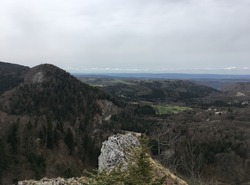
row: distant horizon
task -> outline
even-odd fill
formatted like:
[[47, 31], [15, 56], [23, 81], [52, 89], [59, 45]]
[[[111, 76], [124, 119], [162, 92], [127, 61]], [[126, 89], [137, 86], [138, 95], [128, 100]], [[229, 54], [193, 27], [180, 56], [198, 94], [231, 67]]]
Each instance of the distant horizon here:
[[[178, 74], [183, 75], [208, 75], [235, 76], [250, 76], [250, 68], [246, 67], [241, 68], [233, 67], [224, 68], [218, 69], [169, 69], [133, 69], [111, 68], [80, 68], [82, 67], [76, 68], [71, 68], [67, 67], [65, 68], [59, 65], [53, 63], [49, 63], [45, 62], [47, 63], [42, 63], [38, 64], [38, 65], [47, 64], [51, 64], [56, 66], [72, 74], [76, 74], [97, 75], [104, 75], [113, 74], [111, 75], [120, 74], [145, 74], [164, 75], [162, 74], [171, 75], [175, 74], [174, 75]], [[29, 65], [13, 62], [4, 61], [0, 60], [0, 62], [19, 65], [26, 66], [31, 68], [37, 66], [37, 65]]]
[[173, 74], [190, 75], [213, 75], [230, 76], [250, 76], [250, 74], [248, 73], [215, 73], [211, 73], [193, 72], [143, 72], [139, 71], [135, 72], [130, 71], [128, 72], [104, 72], [98, 71], [100, 72], [85, 71], [79, 72], [71, 71], [64, 69], [66, 71], [72, 74], [78, 74], [95, 75], [104, 75], [113, 74], [111, 75], [120, 74], [151, 74], [155, 75], [168, 74], [172, 75]]
[[142, 78], [161, 79], [212, 79], [223, 79], [225, 80], [230, 79], [228, 80], [237, 79], [243, 79], [250, 80], [250, 75], [248, 74], [202, 74], [198, 74], [176, 73], [70, 73], [75, 76], [80, 76], [102, 78]]
[[176, 74], [205, 75], [250, 75], [250, 69], [248, 68], [235, 68], [215, 69], [157, 69], [153, 70], [145, 69], [122, 69], [118, 68], [114, 69], [108, 68], [102, 69], [98, 68], [90, 69], [82, 69], [75, 70], [71, 68], [62, 68], [65, 70], [71, 73], [78, 74]]
[[118, 74], [118, 75], [122, 74], [127, 75], [132, 74], [141, 74], [160, 75], [165, 75], [163, 74], [172, 75], [179, 75], [177, 74], [184, 75], [206, 75], [213, 76], [211, 75], [226, 76], [250, 76], [250, 74], [239, 74], [215, 73], [191, 73], [173, 72], [74, 72], [68, 71], [64, 69], [62, 69], [72, 74], [77, 75], [109, 75], [114, 75]]

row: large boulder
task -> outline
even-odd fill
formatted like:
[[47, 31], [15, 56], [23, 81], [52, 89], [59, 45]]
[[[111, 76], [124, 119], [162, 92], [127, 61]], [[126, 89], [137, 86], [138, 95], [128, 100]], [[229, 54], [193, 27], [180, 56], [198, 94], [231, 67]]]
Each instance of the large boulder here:
[[140, 144], [137, 138], [131, 134], [124, 135], [120, 134], [110, 136], [107, 141], [103, 142], [101, 150], [101, 153], [98, 159], [98, 169], [101, 173], [101, 171], [105, 171], [109, 172], [113, 170], [114, 168], [119, 167], [123, 170], [127, 169], [128, 165], [128, 161], [130, 157], [132, 154], [132, 150], [137, 147], [140, 147]]

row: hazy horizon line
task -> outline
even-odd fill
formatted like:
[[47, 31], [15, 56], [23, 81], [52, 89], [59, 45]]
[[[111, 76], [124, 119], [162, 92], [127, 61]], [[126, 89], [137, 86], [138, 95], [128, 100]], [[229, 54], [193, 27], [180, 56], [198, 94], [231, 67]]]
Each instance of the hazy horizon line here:
[[64, 69], [69, 72], [72, 73], [76, 73], [97, 74], [109, 74], [111, 73], [116, 74], [120, 74], [122, 73], [127, 74], [131, 73], [132, 74], [179, 74], [200, 74], [221, 75], [250, 75], [250, 68], [248, 67], [240, 67], [242, 68], [236, 67], [216, 68], [208, 68], [180, 69], [175, 69], [171, 68], [167, 69], [149, 69], [129, 68], [84, 68], [78, 67], [80, 68], [65, 67]]

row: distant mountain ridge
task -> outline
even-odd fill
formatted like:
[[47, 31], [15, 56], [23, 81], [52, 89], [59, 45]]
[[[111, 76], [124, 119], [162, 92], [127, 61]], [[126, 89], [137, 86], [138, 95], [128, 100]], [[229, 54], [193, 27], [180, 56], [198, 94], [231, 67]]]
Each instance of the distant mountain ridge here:
[[192, 99], [203, 97], [207, 96], [213, 93], [219, 93], [219, 91], [210, 87], [205, 86], [197, 84], [187, 80], [165, 80], [157, 81], [151, 80], [143, 81], [137, 80], [132, 80], [127, 82], [130, 84], [122, 83], [115, 83], [115, 84], [102, 87], [103, 90], [121, 99], [127, 99], [131, 101], [143, 101], [160, 102], [165, 103], [182, 101], [187, 102], [192, 101]]
[[111, 73], [89, 74], [73, 73], [74, 76], [81, 77], [81, 76], [84, 77], [107, 78], [129, 78], [127, 79], [134, 78], [154, 79], [166, 79], [193, 80], [201, 80], [225, 79], [223, 80], [230, 79], [246, 79], [250, 80], [250, 75], [241, 75], [213, 74], [195, 74], [175, 73]]
[[212, 74], [193, 74], [171, 73], [113, 73], [107, 74], [109, 73], [105, 74], [72, 74], [75, 76], [80, 79], [97, 79], [95, 80], [102, 79], [110, 79], [131, 80], [163, 80], [161, 81], [168, 80], [186, 80], [194, 82], [198, 84], [204, 85], [207, 86], [220, 90], [224, 88], [226, 86], [239, 82], [250, 82], [250, 75], [234, 75]]

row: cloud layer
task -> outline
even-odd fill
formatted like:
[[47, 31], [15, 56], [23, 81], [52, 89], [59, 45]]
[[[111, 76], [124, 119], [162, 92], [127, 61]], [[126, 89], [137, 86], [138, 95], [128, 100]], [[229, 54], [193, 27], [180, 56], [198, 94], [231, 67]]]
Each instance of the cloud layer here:
[[55, 0], [51, 1], [47, 0], [2, 0], [0, 7], [0, 60], [19, 63], [32, 66], [42, 63], [52, 63], [67, 70], [78, 69], [86, 69], [82, 71], [98, 71], [96, 69], [120, 69], [126, 71], [137, 69], [143, 71], [147, 70], [152, 71], [167, 69], [190, 71], [194, 69], [223, 69], [233, 71], [249, 72], [250, 46], [250, 0], [235, 1], [231, 0], [104, 0]]

